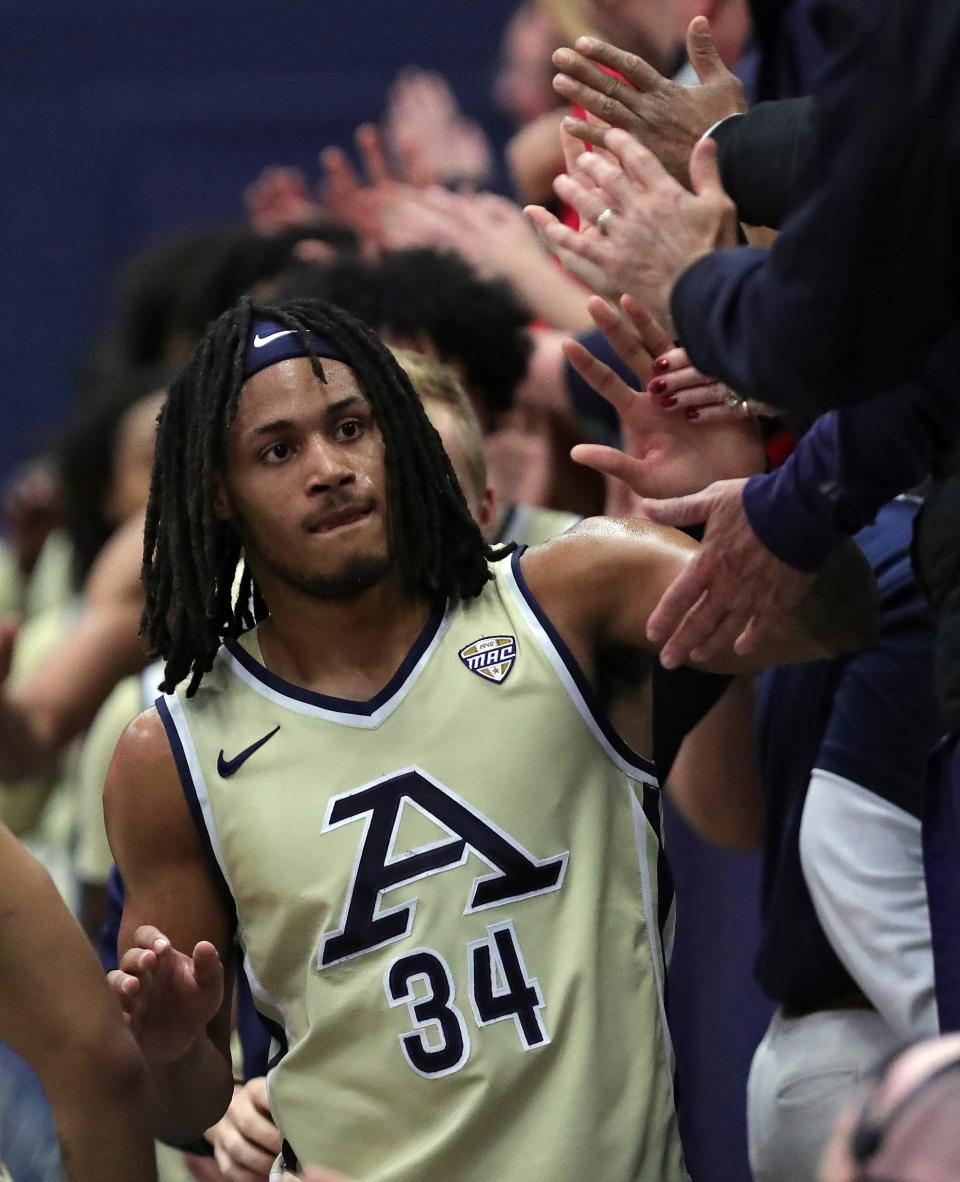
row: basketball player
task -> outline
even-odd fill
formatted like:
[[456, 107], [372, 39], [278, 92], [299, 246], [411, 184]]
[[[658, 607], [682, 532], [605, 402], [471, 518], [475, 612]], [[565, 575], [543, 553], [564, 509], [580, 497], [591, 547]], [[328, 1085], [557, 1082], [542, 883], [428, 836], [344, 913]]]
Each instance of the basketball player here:
[[149, 1182], [156, 1177], [147, 1115], [146, 1082], [142, 1059], [103, 980], [100, 968], [83, 934], [66, 909], [48, 875], [4, 827], [0, 828], [0, 1039], [31, 1063], [44, 1085], [58, 1129], [62, 1163], [67, 1182]]
[[[324, 304], [251, 305], [245, 301], [216, 321], [171, 390], [160, 428], [145, 540], [146, 634], [166, 660], [163, 698], [129, 727], [119, 742], [104, 797], [110, 842], [127, 887], [120, 969], [110, 975], [152, 1072], [158, 1126], [168, 1138], [192, 1138], [220, 1117], [233, 1091], [227, 1046], [233, 937], [241, 941], [255, 998], [285, 1052], [270, 1076], [270, 1105], [284, 1138], [283, 1165], [315, 1161], [370, 1182], [388, 1178], [580, 1178], [603, 1159], [606, 1180], [685, 1180], [674, 1109], [659, 923], [670, 908], [661, 873], [652, 709], [600, 701], [608, 657], [630, 666], [641, 695], [655, 656], [644, 627], [660, 591], [697, 549], [683, 536], [635, 521], [598, 520], [525, 554], [504, 555], [487, 547], [408, 380], [378, 340], [346, 314]], [[848, 551], [841, 591], [820, 584], [802, 619], [788, 619], [760, 656], [724, 658], [720, 671], [827, 655], [865, 639], [871, 615], [867, 572]], [[240, 553], [247, 563], [239, 597], [230, 594]]]

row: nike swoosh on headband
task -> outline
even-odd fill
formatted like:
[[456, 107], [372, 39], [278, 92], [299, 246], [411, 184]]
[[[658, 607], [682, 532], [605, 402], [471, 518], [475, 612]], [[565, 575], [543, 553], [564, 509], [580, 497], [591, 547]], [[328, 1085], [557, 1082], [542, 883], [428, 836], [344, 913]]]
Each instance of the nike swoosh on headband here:
[[282, 330], [261, 338], [259, 334], [254, 337], [253, 344], [253, 348], [262, 348], [275, 340], [286, 335], [293, 335], [294, 330]]
[[238, 771], [245, 761], [275, 735], [280, 728], [279, 723], [274, 729], [252, 744], [242, 750], [234, 757], [230, 759], [225, 759], [223, 748], [219, 753], [217, 763], [218, 774], [223, 778], [228, 778]]

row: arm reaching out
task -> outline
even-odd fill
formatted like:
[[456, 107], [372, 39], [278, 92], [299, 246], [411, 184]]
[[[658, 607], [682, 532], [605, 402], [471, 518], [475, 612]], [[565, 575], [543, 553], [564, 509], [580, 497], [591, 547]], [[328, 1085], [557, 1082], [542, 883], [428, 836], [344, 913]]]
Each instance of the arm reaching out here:
[[127, 891], [119, 941], [120, 965], [108, 978], [125, 1010], [150, 1072], [156, 1103], [155, 1120], [157, 1133], [172, 1143], [188, 1143], [218, 1121], [229, 1105], [233, 1090], [229, 1048], [229, 1027], [232, 972], [232, 932], [228, 904], [217, 886], [187, 808], [170, 748], [157, 711], [151, 709], [132, 722], [120, 739], [105, 788], [104, 807], [110, 844]]

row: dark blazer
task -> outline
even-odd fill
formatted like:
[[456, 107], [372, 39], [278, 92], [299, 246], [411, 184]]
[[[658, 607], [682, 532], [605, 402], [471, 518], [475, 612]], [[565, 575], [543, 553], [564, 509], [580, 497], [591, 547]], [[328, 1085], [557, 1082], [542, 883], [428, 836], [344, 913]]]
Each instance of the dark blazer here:
[[960, 191], [960, 4], [941, 0], [837, 0], [846, 19], [839, 21], [832, 60], [816, 93], [812, 114], [812, 144], [778, 240], [770, 253], [743, 248], [709, 255], [687, 269], [674, 287], [672, 309], [679, 336], [700, 369], [725, 378], [738, 392], [778, 404], [824, 407], [852, 402], [897, 385], [921, 369], [926, 355], [960, 313], [960, 219], [957, 215]]

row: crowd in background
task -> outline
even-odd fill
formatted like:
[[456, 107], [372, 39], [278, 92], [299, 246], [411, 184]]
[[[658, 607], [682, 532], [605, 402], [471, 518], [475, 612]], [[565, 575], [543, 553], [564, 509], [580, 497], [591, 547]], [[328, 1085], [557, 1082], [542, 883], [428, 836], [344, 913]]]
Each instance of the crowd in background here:
[[[447, 448], [474, 517], [490, 541], [537, 545], [585, 517], [643, 515], [653, 502], [693, 496], [717, 482], [757, 480], [794, 461], [830, 396], [777, 400], [776, 380], [739, 387], [712, 374], [676, 304], [654, 305], [616, 225], [629, 221], [627, 182], [645, 193], [672, 183], [721, 203], [720, 174], [738, 208], [722, 246], [768, 250], [790, 212], [750, 186], [745, 213], [733, 188], [740, 160], [686, 162], [703, 135], [756, 102], [807, 94], [827, 52], [815, 6], [796, 0], [771, 46], [754, 27], [746, 0], [525, 0], [504, 30], [494, 96], [517, 126], [505, 155], [511, 195], [487, 188], [500, 169], [484, 129], [459, 110], [453, 80], [412, 65], [401, 70], [385, 99], [382, 122], [358, 127], [353, 145], [319, 145], [315, 176], [270, 160], [244, 193], [248, 224], [182, 228], [128, 260], [117, 276], [114, 318], [90, 352], [57, 447], [26, 459], [4, 490], [0, 598], [5, 664], [5, 697], [23, 712], [51, 703], [28, 748], [0, 751], [0, 820], [46, 868], [108, 969], [116, 967], [117, 878], [102, 816], [103, 785], [120, 732], [155, 697], [158, 670], [130, 658], [126, 676], [86, 684], [73, 656], [58, 663], [92, 607], [122, 599], [138, 613], [139, 546], [151, 482], [156, 424], [169, 384], [217, 318], [247, 295], [260, 302], [327, 300], [365, 322], [396, 352]], [[900, 1049], [954, 1028], [937, 987], [935, 902], [928, 897], [924, 822], [945, 802], [932, 794], [931, 754], [951, 727], [937, 698], [935, 621], [911, 562], [913, 526], [930, 485], [923, 471], [849, 526], [877, 581], [877, 613], [856, 651], [724, 682], [705, 700], [662, 670], [659, 768], [672, 801], [699, 836], [724, 848], [763, 851], [756, 981], [776, 1008], [744, 1092], [751, 1174], [760, 1182], [821, 1177], [946, 1178], [960, 1174], [955, 1125], [960, 1059], [952, 1039]], [[162, 1179], [266, 1179], [280, 1144], [263, 1082], [267, 1050], [250, 1031], [237, 1049], [235, 1102], [201, 1147], [158, 1146]], [[0, 1043], [0, 1155], [15, 1182], [48, 1182], [60, 1176], [52, 1120], [34, 1075]], [[663, 162], [662, 176], [632, 152], [637, 141]], [[925, 1153], [940, 1173], [908, 1173]], [[746, 1177], [743, 1162], [713, 1178]], [[669, 522], [696, 530], [705, 516]], [[875, 1158], [877, 1175], [857, 1172]]]

